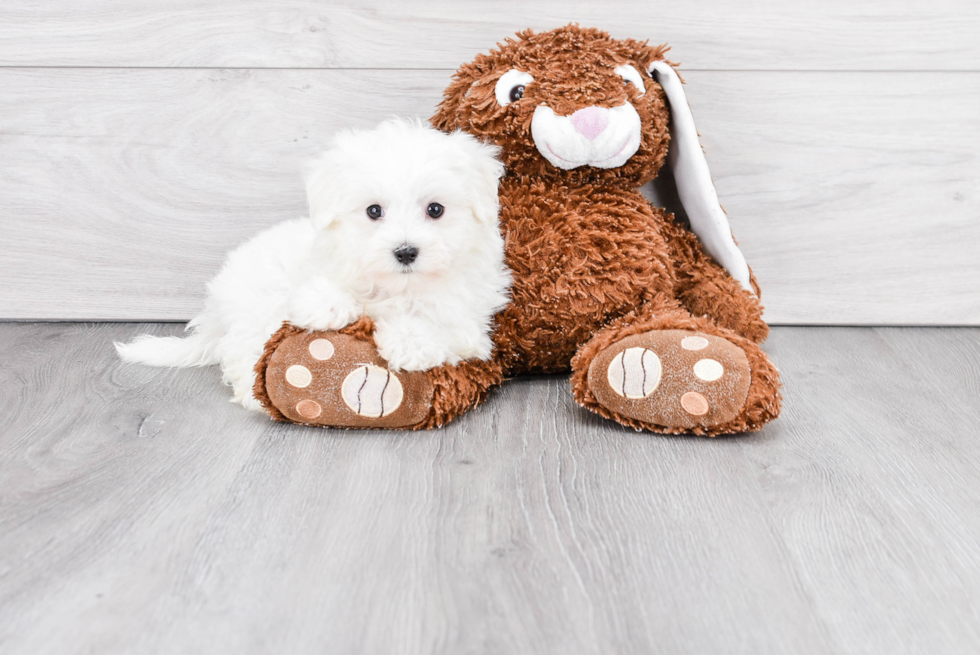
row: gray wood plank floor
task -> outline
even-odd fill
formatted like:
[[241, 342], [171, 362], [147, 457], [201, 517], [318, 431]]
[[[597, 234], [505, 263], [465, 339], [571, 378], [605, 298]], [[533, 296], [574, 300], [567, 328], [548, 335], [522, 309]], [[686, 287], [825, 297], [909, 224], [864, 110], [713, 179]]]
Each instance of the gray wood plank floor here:
[[502, 387], [484, 407], [440, 431], [420, 433], [332, 431], [277, 424], [230, 404], [216, 369], [162, 370], [119, 364], [110, 343], [143, 332], [178, 333], [178, 324], [0, 324], [0, 651], [6, 654], [85, 653], [753, 653], [977, 653], [980, 642], [980, 328], [776, 328], [767, 347], [785, 376], [785, 415], [762, 433], [734, 438], [659, 437], [623, 429], [574, 406], [564, 377], [517, 379]]

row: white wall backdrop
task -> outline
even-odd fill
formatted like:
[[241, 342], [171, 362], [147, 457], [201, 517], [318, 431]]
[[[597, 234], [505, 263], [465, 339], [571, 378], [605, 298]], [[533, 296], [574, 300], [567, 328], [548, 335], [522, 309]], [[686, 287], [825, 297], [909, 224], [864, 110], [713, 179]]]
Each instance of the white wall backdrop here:
[[524, 27], [546, 29], [574, 21], [673, 46], [672, 59], [682, 62], [691, 102], [718, 190], [746, 256], [760, 278], [769, 321], [778, 324], [980, 324], [980, 5], [971, 1], [786, 3], [709, 0], [694, 9], [654, 2], [357, 2], [226, 0], [147, 0], [127, 3], [82, 0], [4, 1], [0, 11], [0, 319], [188, 319], [201, 307], [204, 282], [219, 269], [223, 253], [264, 226], [305, 211], [299, 169], [340, 126], [369, 126], [389, 114], [429, 116], [456, 66]]

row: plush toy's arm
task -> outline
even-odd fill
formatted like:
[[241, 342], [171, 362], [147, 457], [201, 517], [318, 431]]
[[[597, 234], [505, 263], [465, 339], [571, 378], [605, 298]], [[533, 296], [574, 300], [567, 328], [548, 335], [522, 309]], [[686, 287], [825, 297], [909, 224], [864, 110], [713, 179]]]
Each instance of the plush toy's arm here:
[[734, 241], [727, 217], [720, 205], [698, 137], [692, 114], [683, 89], [682, 83], [674, 70], [669, 64], [662, 60], [653, 62], [650, 70], [664, 89], [670, 104], [671, 114], [671, 142], [668, 156], [675, 179], [679, 197], [689, 218], [692, 230], [700, 239], [706, 251], [722, 266], [747, 290], [754, 293], [751, 285], [749, 268], [744, 257]]

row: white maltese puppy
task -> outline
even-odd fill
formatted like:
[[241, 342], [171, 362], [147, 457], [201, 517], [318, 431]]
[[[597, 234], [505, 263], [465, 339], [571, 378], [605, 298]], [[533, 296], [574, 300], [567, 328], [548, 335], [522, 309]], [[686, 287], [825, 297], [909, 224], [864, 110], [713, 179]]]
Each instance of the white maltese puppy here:
[[491, 354], [490, 323], [494, 314], [506, 304], [510, 275], [503, 261], [503, 244], [498, 221], [497, 185], [504, 168], [495, 158], [498, 149], [463, 133], [446, 134], [416, 123], [393, 119], [372, 130], [338, 133], [330, 149], [315, 161], [306, 179], [310, 216], [281, 223], [263, 232], [230, 253], [221, 272], [209, 283], [205, 310], [187, 325], [194, 333], [187, 338], [142, 336], [128, 344], [115, 344], [122, 360], [157, 366], [198, 366], [221, 363], [225, 383], [232, 385], [235, 401], [252, 410], [263, 411], [252, 393], [255, 366], [269, 337], [286, 321], [309, 330], [342, 329], [363, 314], [375, 320], [377, 348], [393, 370], [418, 371], [473, 358], [488, 359]]

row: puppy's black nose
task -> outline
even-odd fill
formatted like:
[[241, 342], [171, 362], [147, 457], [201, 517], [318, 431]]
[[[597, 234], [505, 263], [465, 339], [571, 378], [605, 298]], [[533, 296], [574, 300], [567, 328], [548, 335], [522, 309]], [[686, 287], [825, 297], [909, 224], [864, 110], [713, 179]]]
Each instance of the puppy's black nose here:
[[398, 262], [406, 266], [415, 261], [419, 253], [419, 249], [413, 245], [403, 244], [394, 250], [393, 253]]

